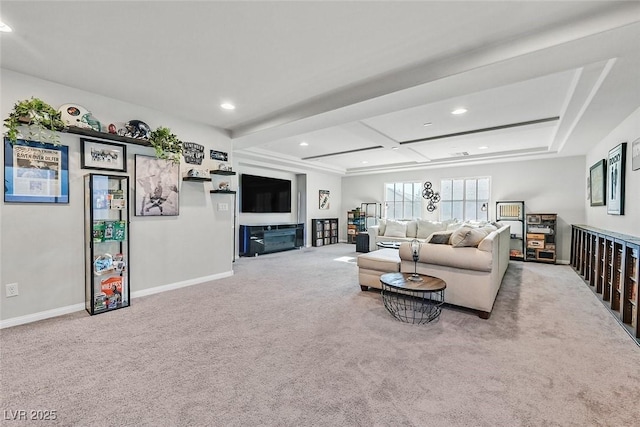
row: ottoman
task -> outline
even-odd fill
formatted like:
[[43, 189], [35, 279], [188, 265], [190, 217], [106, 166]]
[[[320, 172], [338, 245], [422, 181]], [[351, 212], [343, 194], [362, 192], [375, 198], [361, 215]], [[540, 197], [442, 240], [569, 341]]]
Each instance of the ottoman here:
[[396, 249], [387, 249], [385, 248], [357, 256], [357, 263], [359, 270], [359, 283], [362, 290], [365, 291], [370, 287], [381, 289], [380, 276], [385, 273], [400, 271], [400, 262], [399, 251]]

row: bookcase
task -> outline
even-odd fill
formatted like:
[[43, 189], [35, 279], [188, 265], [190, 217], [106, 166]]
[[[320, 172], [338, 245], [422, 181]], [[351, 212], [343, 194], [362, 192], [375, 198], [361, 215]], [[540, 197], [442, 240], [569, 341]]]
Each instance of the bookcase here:
[[329, 219], [312, 219], [312, 246], [321, 246], [338, 243], [338, 218], [331, 218]]
[[363, 226], [363, 219], [360, 209], [355, 209], [347, 212], [347, 243], [355, 244], [357, 240], [358, 233], [362, 230]]
[[85, 191], [85, 308], [89, 314], [93, 315], [129, 306], [130, 299], [129, 276], [129, 180], [127, 176], [94, 174], [87, 174], [84, 179]]
[[552, 263], [556, 263], [556, 248], [557, 214], [553, 213], [530, 213], [526, 215], [526, 253], [525, 257], [526, 261]]
[[611, 312], [630, 335], [640, 344], [640, 327], [638, 309], [638, 305], [640, 301], [638, 293], [640, 248], [640, 238], [583, 225], [572, 225], [571, 248], [571, 265], [599, 299]]

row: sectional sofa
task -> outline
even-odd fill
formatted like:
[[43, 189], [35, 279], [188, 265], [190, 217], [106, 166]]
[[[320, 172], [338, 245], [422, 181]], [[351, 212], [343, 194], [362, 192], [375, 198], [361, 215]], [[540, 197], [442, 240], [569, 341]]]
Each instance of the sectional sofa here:
[[399, 250], [389, 249], [382, 249], [364, 254], [359, 256], [357, 262], [359, 269], [359, 280], [362, 290], [366, 290], [370, 287], [381, 289], [379, 275], [393, 271], [412, 272], [416, 269], [418, 273], [429, 275], [443, 279], [447, 285], [445, 293], [445, 303], [475, 310], [481, 318], [489, 318], [503, 278], [509, 264], [510, 234], [510, 226], [498, 224], [496, 226], [488, 226], [458, 225], [455, 230], [434, 232], [421, 242], [418, 262], [414, 265], [410, 244], [411, 239], [405, 239], [400, 245]]

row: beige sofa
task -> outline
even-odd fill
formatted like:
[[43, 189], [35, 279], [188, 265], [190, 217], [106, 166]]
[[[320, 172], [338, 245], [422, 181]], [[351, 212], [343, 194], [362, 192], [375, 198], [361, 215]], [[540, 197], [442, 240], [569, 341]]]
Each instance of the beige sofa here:
[[[476, 246], [456, 247], [449, 243], [439, 244], [422, 242], [418, 262], [415, 266], [418, 273], [429, 275], [443, 279], [446, 283], [445, 303], [476, 310], [481, 318], [489, 318], [503, 278], [509, 263], [510, 235], [510, 226], [504, 225], [484, 237]], [[359, 268], [359, 281], [362, 289], [366, 291], [370, 287], [381, 289], [379, 277], [386, 272], [397, 271], [414, 272], [414, 265], [409, 241], [400, 244], [400, 250], [384, 249], [360, 255], [357, 261]]]
[[442, 231], [451, 230], [459, 227], [461, 223], [455, 220], [441, 222], [417, 219], [411, 220], [392, 220], [380, 219], [378, 225], [368, 227], [367, 231], [369, 236], [369, 250], [376, 250], [378, 242], [411, 242], [414, 238], [424, 242], [432, 233]]

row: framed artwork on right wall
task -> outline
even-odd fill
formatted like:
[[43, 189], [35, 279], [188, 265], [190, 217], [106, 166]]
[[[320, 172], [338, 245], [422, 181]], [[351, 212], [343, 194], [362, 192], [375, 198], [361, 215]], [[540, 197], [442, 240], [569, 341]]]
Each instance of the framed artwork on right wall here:
[[621, 143], [609, 151], [608, 156], [608, 161], [607, 176], [608, 178], [606, 196], [607, 194], [607, 213], [613, 215], [624, 215], [625, 176], [626, 152], [626, 143]]

